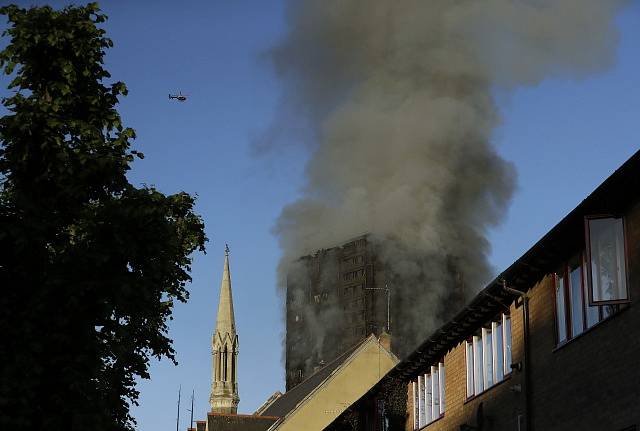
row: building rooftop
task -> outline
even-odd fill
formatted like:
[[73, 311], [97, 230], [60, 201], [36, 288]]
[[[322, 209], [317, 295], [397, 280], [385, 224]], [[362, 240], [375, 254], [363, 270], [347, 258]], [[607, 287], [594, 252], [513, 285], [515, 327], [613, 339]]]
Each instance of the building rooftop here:
[[387, 374], [370, 392], [374, 391], [391, 379], [413, 376], [423, 371], [464, 339], [471, 335], [478, 327], [497, 314], [507, 309], [516, 297], [503, 289], [503, 283], [513, 289], [525, 292], [531, 288], [545, 276], [556, 270], [557, 262], [570, 258], [571, 254], [583, 246], [584, 236], [584, 217], [588, 215], [603, 214], [622, 214], [634, 202], [640, 199], [640, 150], [631, 157], [534, 245], [510, 266], [493, 280], [471, 300], [465, 308], [437, 330]]
[[208, 429], [214, 431], [265, 431], [275, 422], [280, 418], [269, 416], [246, 415], [240, 414], [230, 414], [208, 413], [207, 419], [208, 425]]
[[350, 357], [352, 353], [356, 351], [358, 347], [368, 340], [367, 338], [356, 344], [328, 364], [288, 391], [277, 398], [267, 407], [261, 413], [262, 415], [283, 417], [291, 411], [315, 389], [323, 382]]

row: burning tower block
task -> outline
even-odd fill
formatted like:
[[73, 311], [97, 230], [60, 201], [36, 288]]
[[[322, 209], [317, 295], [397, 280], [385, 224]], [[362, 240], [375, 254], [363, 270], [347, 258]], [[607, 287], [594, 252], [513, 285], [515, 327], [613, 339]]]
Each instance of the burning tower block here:
[[319, 250], [299, 259], [290, 266], [287, 278], [286, 307], [286, 389], [291, 389], [315, 371], [363, 339], [372, 334], [378, 336], [385, 330], [392, 335], [391, 351], [399, 357], [413, 350], [419, 340], [448, 318], [464, 304], [466, 288], [457, 259], [449, 256], [411, 255], [410, 263], [431, 262], [427, 267], [439, 273], [433, 278], [410, 277], [402, 273], [403, 259], [407, 259], [406, 253], [393, 259], [394, 267], [381, 260], [382, 252], [389, 253], [391, 243], [374, 239], [372, 235], [362, 235], [339, 246]]
[[388, 327], [388, 293], [383, 268], [377, 257], [372, 243], [365, 234], [334, 248], [319, 250], [312, 255], [305, 256], [296, 261], [289, 270], [287, 278], [286, 309], [286, 389], [291, 389], [316, 370], [371, 334], [378, 336]]

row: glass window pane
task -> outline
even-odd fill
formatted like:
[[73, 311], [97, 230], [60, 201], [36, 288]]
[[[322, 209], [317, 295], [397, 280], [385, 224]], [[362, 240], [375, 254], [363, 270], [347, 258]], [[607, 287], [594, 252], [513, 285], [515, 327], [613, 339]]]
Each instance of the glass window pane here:
[[425, 377], [425, 405], [426, 417], [425, 424], [429, 423], [433, 420], [432, 411], [432, 385], [431, 374], [426, 374]]
[[446, 388], [445, 379], [445, 368], [443, 363], [439, 363], [439, 370], [440, 392], [440, 415], [444, 414], [445, 410], [445, 386]]
[[494, 369], [494, 380], [496, 383], [501, 381], [504, 376], [503, 346], [503, 341], [502, 326], [501, 322], [492, 322], [492, 343], [493, 351], [492, 353]]
[[556, 298], [556, 314], [558, 337], [558, 342], [561, 343], [567, 340], [566, 312], [565, 299], [565, 281], [563, 272], [556, 274], [555, 296]]
[[379, 430], [382, 431], [388, 431], [388, 425], [386, 415], [385, 407], [385, 403], [383, 399], [378, 399], [377, 402], [377, 408], [378, 418]]
[[440, 400], [439, 375], [437, 367], [431, 366], [432, 386], [432, 398], [433, 402], [432, 409], [432, 419], [438, 418], [440, 414]]
[[603, 218], [588, 220], [589, 236], [591, 281], [592, 282], [593, 302], [627, 300], [628, 296], [626, 282], [625, 254], [624, 249], [624, 230], [622, 218]]
[[419, 396], [418, 389], [416, 386], [416, 382], [412, 382], [413, 390], [413, 429], [417, 429], [420, 427], [419, 424], [420, 421], [419, 416], [420, 418], [418, 407], [418, 398]]
[[484, 390], [483, 379], [483, 359], [482, 342], [482, 338], [478, 336], [473, 336], [473, 352], [474, 366], [473, 370], [474, 382], [474, 391], [476, 395], [480, 393]]
[[582, 272], [583, 294], [585, 299], [584, 302], [585, 306], [586, 322], [586, 327], [590, 328], [600, 321], [600, 311], [598, 306], [593, 306], [589, 305], [588, 296], [588, 286], [586, 270], [586, 263], [583, 259]]
[[466, 341], [466, 369], [467, 391], [467, 397], [472, 397], [474, 394], [473, 365], [473, 352], [472, 343]]
[[569, 263], [569, 282], [570, 304], [571, 332], [572, 338], [582, 333], [584, 329], [583, 308], [583, 299], [581, 279], [581, 265], [579, 264], [579, 260], [575, 261]]
[[486, 328], [482, 328], [483, 350], [483, 371], [484, 387], [487, 388], [491, 387], [493, 384], [493, 357], [492, 340], [491, 331]]
[[619, 311], [621, 305], [617, 304], [613, 304], [615, 305], [605, 305], [598, 307], [602, 309], [602, 318], [604, 319], [614, 314]]
[[419, 404], [419, 427], [425, 426], [425, 384], [424, 377], [420, 376], [418, 378]]
[[511, 323], [510, 316], [506, 315], [503, 315], [503, 328], [504, 338], [503, 342], [504, 346], [504, 367], [505, 373], [511, 373], [512, 351], [512, 344]]

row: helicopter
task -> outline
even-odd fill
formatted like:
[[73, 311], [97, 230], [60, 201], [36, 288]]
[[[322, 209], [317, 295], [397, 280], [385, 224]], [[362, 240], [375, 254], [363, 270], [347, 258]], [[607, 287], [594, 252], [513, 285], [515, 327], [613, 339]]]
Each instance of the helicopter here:
[[187, 100], [187, 96], [182, 94], [180, 91], [179, 94], [175, 95], [169, 94], [169, 99], [175, 99], [181, 102], [183, 102]]

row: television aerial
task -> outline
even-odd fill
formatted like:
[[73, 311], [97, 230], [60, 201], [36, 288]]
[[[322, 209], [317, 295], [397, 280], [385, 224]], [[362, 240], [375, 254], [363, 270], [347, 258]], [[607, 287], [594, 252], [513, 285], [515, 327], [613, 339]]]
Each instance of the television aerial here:
[[170, 100], [173, 99], [183, 102], [187, 100], [187, 96], [182, 94], [180, 91], [177, 95], [175, 95], [169, 94], [169, 98]]

